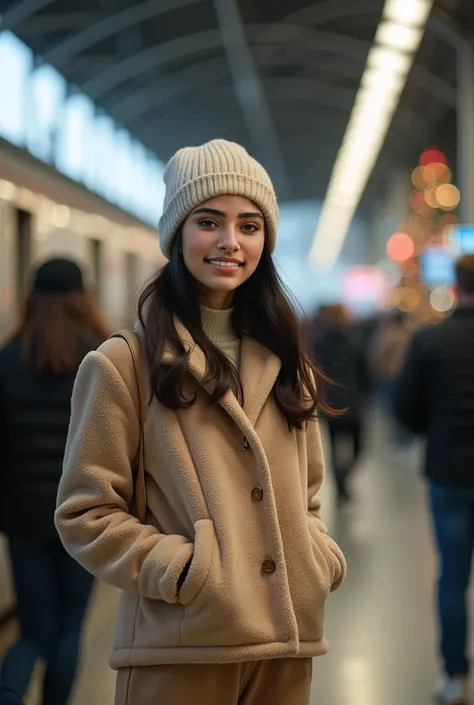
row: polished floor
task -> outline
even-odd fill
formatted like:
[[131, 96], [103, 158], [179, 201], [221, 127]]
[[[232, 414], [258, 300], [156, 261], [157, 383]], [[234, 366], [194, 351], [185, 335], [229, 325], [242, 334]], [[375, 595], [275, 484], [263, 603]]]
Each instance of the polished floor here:
[[[354, 483], [356, 499], [353, 506], [338, 511], [334, 506], [330, 474], [323, 490], [324, 517], [347, 556], [349, 567], [348, 578], [343, 589], [330, 598], [327, 616], [327, 633], [331, 646], [330, 654], [315, 661], [313, 705], [430, 705], [432, 684], [438, 674], [435, 644], [437, 638], [433, 618], [433, 590], [436, 568], [424, 498], [425, 488], [418, 471], [419, 459], [417, 451], [392, 458], [384, 449], [385, 428], [379, 420], [371, 423], [370, 444], [359, 466]], [[118, 593], [102, 584], [97, 589], [88, 620], [84, 642], [81, 671], [72, 705], [113, 705], [114, 673], [108, 668], [107, 660]], [[27, 705], [37, 705], [34, 686]], [[3, 645], [10, 636], [3, 634]]]

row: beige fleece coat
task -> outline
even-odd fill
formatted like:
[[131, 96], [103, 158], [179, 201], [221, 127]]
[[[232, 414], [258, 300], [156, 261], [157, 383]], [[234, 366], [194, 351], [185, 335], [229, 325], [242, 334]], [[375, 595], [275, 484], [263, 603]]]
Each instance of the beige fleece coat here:
[[[345, 559], [317, 516], [321, 504], [317, 496], [323, 480], [323, 458], [317, 422], [300, 431], [290, 431], [271, 394], [280, 368], [279, 359], [250, 338], [242, 341], [241, 372], [245, 397], [243, 409], [231, 391], [214, 407], [204, 386], [205, 358], [183, 327], [179, 332], [190, 353], [190, 376], [199, 382], [198, 400], [190, 409], [173, 411], [152, 400], [144, 427], [148, 524], [142, 525], [131, 513], [134, 484], [132, 470], [139, 444], [138, 399], [132, 361], [125, 341], [113, 338], [85, 358], [77, 375], [72, 402], [72, 414], [56, 515], [56, 527], [68, 552], [91, 573], [123, 590], [111, 662], [113, 668], [171, 663], [239, 662], [282, 657], [309, 657], [327, 652], [323, 631], [325, 605], [330, 591], [340, 586], [345, 576]], [[177, 580], [191, 557], [190, 571], [178, 595]]]

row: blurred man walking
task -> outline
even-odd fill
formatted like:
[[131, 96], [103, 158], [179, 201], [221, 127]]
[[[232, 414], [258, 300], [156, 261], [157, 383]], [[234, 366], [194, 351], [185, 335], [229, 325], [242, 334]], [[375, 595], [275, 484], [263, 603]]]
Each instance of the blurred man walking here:
[[465, 705], [468, 701], [468, 688], [469, 662], [467, 652], [468, 632], [467, 597], [474, 546], [474, 255], [464, 255], [456, 263], [456, 282], [458, 305], [452, 316], [437, 325], [423, 329], [415, 335], [404, 366], [395, 388], [394, 403], [397, 416], [412, 432], [426, 436], [427, 443], [425, 473], [429, 483], [430, 504], [440, 563], [438, 591], [438, 606], [441, 634], [441, 653], [444, 664], [445, 676], [436, 688], [435, 695], [440, 702], [452, 705]]

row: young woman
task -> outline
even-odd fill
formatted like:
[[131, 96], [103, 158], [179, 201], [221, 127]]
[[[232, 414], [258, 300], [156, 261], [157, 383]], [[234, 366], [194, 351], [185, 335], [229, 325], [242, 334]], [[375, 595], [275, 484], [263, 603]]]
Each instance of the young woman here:
[[66, 705], [75, 678], [82, 625], [93, 583], [93, 576], [72, 560], [59, 541], [54, 523], [54, 513], [70, 416], [70, 403], [75, 375], [83, 357], [107, 338], [108, 332], [101, 320], [91, 294], [85, 290], [82, 271], [75, 262], [64, 259], [52, 259], [45, 262], [36, 270], [20, 328], [13, 338], [0, 352], [0, 446], [2, 450], [0, 465], [0, 530], [6, 534], [19, 619], [20, 637], [4, 656], [0, 682], [0, 705], [21, 705], [38, 658], [46, 660], [42, 705]]
[[309, 704], [312, 658], [328, 650], [323, 633], [324, 608], [329, 593], [341, 585], [346, 570], [343, 556], [318, 517], [320, 502], [317, 496], [323, 477], [323, 458], [316, 416], [318, 371], [301, 349], [297, 320], [284, 295], [272, 261], [278, 225], [278, 208], [272, 184], [264, 169], [238, 145], [218, 139], [199, 147], [180, 150], [171, 160], [165, 173], [166, 195], [159, 231], [162, 249], [170, 261], [140, 297], [140, 329], [150, 401], [144, 425], [147, 515], [145, 524], [133, 517], [135, 466], [140, 437], [138, 395], [132, 360], [125, 341], [113, 338], [86, 358], [79, 372], [73, 397], [71, 423], [55, 522], [66, 549], [94, 574], [124, 590], [110, 665], [118, 670], [116, 705], [183, 705], [261, 705], [265, 703]]

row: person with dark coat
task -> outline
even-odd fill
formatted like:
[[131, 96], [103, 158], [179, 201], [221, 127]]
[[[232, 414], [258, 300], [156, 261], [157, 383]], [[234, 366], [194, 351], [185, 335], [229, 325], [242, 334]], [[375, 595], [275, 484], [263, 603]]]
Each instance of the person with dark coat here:
[[19, 639], [4, 656], [0, 680], [0, 705], [20, 705], [27, 691], [36, 661], [40, 658], [46, 661], [42, 705], [66, 705], [75, 678], [82, 625], [94, 578], [73, 560], [64, 549], [55, 530], [54, 514], [70, 417], [70, 405], [75, 374], [83, 357], [103, 342], [107, 334], [90, 293], [85, 290], [82, 271], [74, 261], [56, 258], [44, 262], [36, 271], [20, 328], [11, 340], [0, 352], [0, 445], [2, 449], [0, 464], [0, 531], [6, 534], [20, 630]]
[[[349, 327], [346, 312], [342, 306], [337, 305], [325, 308], [320, 332], [315, 331], [311, 341], [311, 347], [313, 356], [330, 380], [325, 393], [325, 398], [328, 405], [338, 413], [327, 418], [327, 423], [329, 432], [333, 471], [339, 500], [344, 501], [351, 499], [348, 484], [351, 472], [359, 457], [362, 449], [362, 421], [364, 400], [369, 388], [369, 378], [367, 365], [363, 349], [356, 341]], [[351, 454], [346, 458], [342, 457], [340, 450], [341, 442], [347, 439], [351, 445]]]
[[440, 571], [438, 589], [438, 608], [441, 631], [441, 654], [444, 664], [445, 675], [435, 691], [438, 701], [454, 705], [465, 705], [467, 701], [469, 664], [467, 654], [468, 625], [467, 598], [474, 545], [474, 255], [466, 255], [457, 260], [456, 271], [458, 305], [453, 314], [438, 324], [420, 330], [415, 335], [394, 391], [394, 409], [401, 422], [412, 432], [426, 437], [425, 475], [428, 481], [431, 510], [440, 562]]

